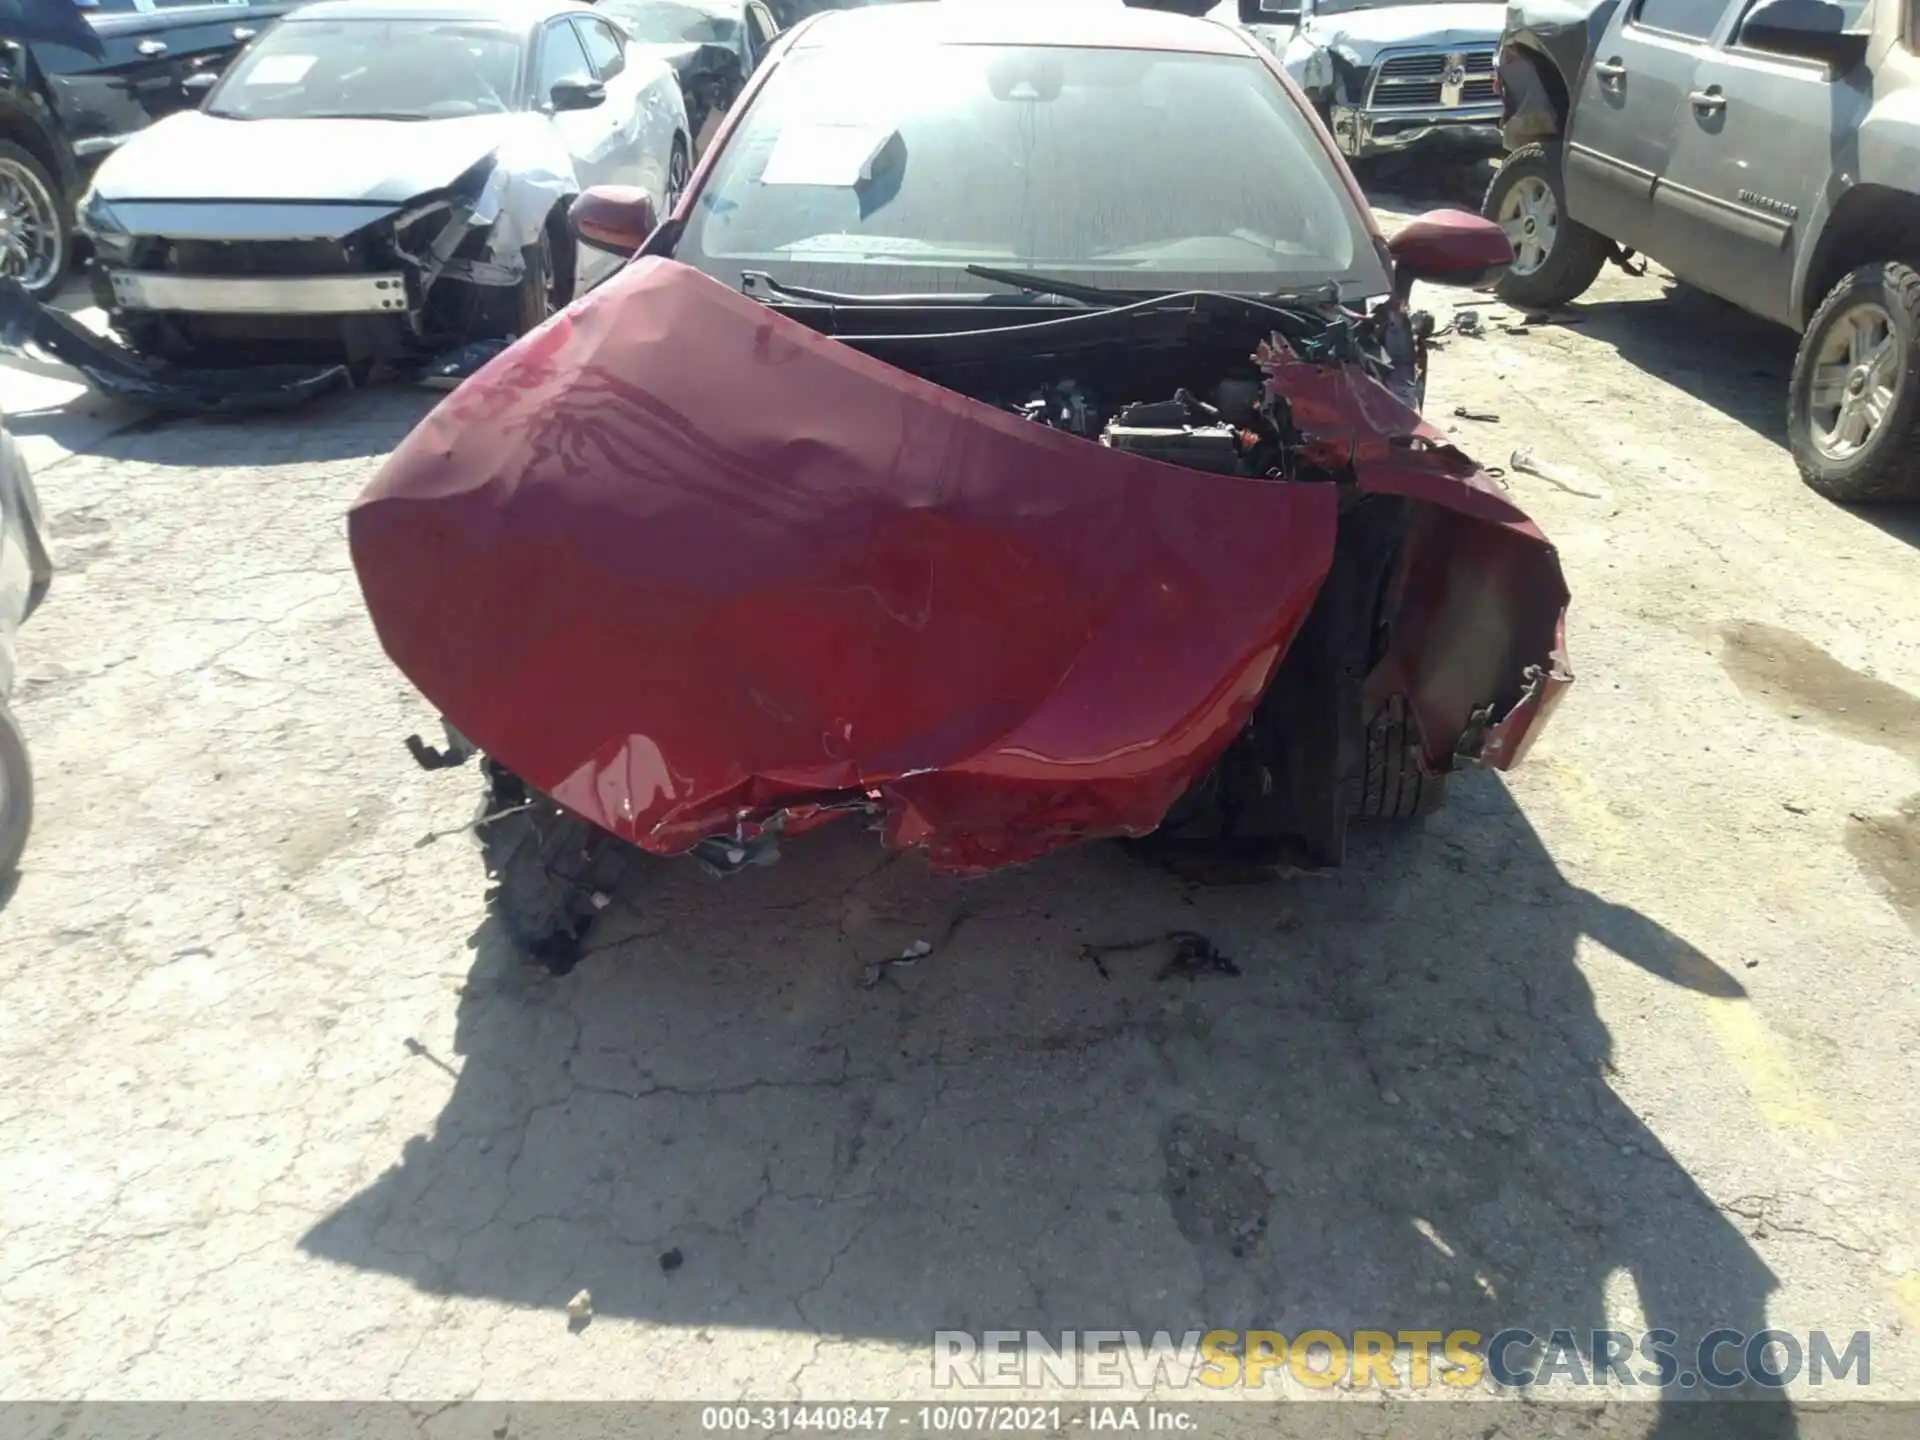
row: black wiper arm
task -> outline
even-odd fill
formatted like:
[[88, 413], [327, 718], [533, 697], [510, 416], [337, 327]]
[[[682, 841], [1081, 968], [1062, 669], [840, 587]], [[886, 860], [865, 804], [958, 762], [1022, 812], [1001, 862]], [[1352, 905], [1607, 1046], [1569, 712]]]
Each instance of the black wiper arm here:
[[752, 297], [763, 291], [802, 300], [829, 305], [877, 307], [911, 305], [977, 305], [1029, 300], [1034, 292], [1024, 295], [979, 294], [952, 292], [876, 294], [857, 294], [831, 291], [796, 285], [777, 279], [767, 272], [755, 270], [742, 270], [742, 292]]
[[968, 264], [965, 271], [970, 275], [1036, 294], [1049, 295], [1098, 305], [1125, 305], [1140, 299], [1139, 295], [1022, 272]]

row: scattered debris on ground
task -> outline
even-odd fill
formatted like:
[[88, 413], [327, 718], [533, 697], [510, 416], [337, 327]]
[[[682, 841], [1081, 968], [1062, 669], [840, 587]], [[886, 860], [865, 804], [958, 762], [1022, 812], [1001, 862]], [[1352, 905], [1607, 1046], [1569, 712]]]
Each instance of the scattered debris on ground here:
[[671, 1273], [681, 1268], [684, 1262], [684, 1257], [679, 1247], [673, 1247], [662, 1253], [659, 1258], [659, 1264], [662, 1271], [666, 1273]]
[[1473, 410], [1463, 404], [1455, 407], [1453, 414], [1458, 418], [1485, 423], [1499, 423], [1501, 416], [1495, 412]]
[[928, 941], [920, 940], [914, 942], [898, 955], [882, 959], [865, 966], [860, 981], [861, 988], [871, 989], [878, 985], [887, 972], [894, 968], [912, 966], [932, 953], [932, 945]]
[[1204, 973], [1219, 973], [1236, 977], [1243, 972], [1236, 962], [1220, 952], [1209, 938], [1195, 931], [1176, 930], [1136, 941], [1099, 945], [1088, 943], [1081, 946], [1080, 958], [1089, 960], [1103, 979], [1112, 979], [1105, 961], [1111, 955], [1140, 952], [1160, 947], [1169, 947], [1169, 953], [1154, 977], [1159, 982], [1183, 976], [1191, 981]]

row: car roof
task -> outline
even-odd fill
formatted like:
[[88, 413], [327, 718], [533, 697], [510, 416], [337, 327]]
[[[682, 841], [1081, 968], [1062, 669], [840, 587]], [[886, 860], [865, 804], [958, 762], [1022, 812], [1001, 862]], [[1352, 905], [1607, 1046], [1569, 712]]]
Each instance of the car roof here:
[[1121, 0], [1049, 0], [1049, 4], [1015, 0], [905, 0], [821, 13], [795, 30], [793, 50], [852, 44], [1034, 45], [1153, 50], [1220, 55], [1260, 55], [1244, 32], [1211, 20], [1127, 5]]
[[529, 28], [552, 16], [568, 13], [593, 13], [593, 6], [568, 0], [320, 0], [291, 12], [282, 23], [342, 19], [383, 20], [492, 21], [514, 28]]

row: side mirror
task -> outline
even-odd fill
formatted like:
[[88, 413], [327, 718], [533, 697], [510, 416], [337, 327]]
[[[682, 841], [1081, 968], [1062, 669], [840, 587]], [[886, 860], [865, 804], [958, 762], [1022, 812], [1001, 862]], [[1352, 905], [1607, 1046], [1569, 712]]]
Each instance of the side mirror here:
[[582, 76], [575, 76], [556, 82], [551, 91], [549, 98], [552, 109], [556, 112], [575, 111], [596, 108], [606, 100], [605, 85]]
[[1387, 246], [1394, 263], [1393, 283], [1396, 296], [1404, 301], [1415, 281], [1470, 288], [1491, 284], [1513, 261], [1513, 248], [1502, 227], [1478, 214], [1456, 210], [1436, 210], [1418, 217], [1394, 236]]
[[180, 86], [186, 97], [196, 103], [205, 97], [220, 79], [220, 72], [216, 70], [198, 70], [181, 79]]
[[1244, 25], [1299, 26], [1304, 18], [1303, 0], [1238, 0], [1240, 22]]
[[1846, 31], [1846, 11], [1829, 0], [1764, 0], [1749, 13], [1739, 30], [1738, 43], [1756, 49], [1824, 62], [1840, 72], [1851, 70], [1865, 60], [1869, 36]]
[[640, 188], [622, 186], [592, 186], [571, 202], [568, 215], [570, 227], [578, 241], [596, 249], [630, 258], [645, 242], [657, 226], [657, 216], [652, 197]]

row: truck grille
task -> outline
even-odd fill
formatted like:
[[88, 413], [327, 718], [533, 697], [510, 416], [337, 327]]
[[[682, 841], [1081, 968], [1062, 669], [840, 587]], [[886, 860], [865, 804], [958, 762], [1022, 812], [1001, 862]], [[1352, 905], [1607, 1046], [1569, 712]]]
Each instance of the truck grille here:
[[1376, 66], [1369, 92], [1368, 110], [1445, 108], [1496, 103], [1498, 98], [1494, 47], [1484, 46], [1456, 51], [1404, 52], [1387, 56]]

